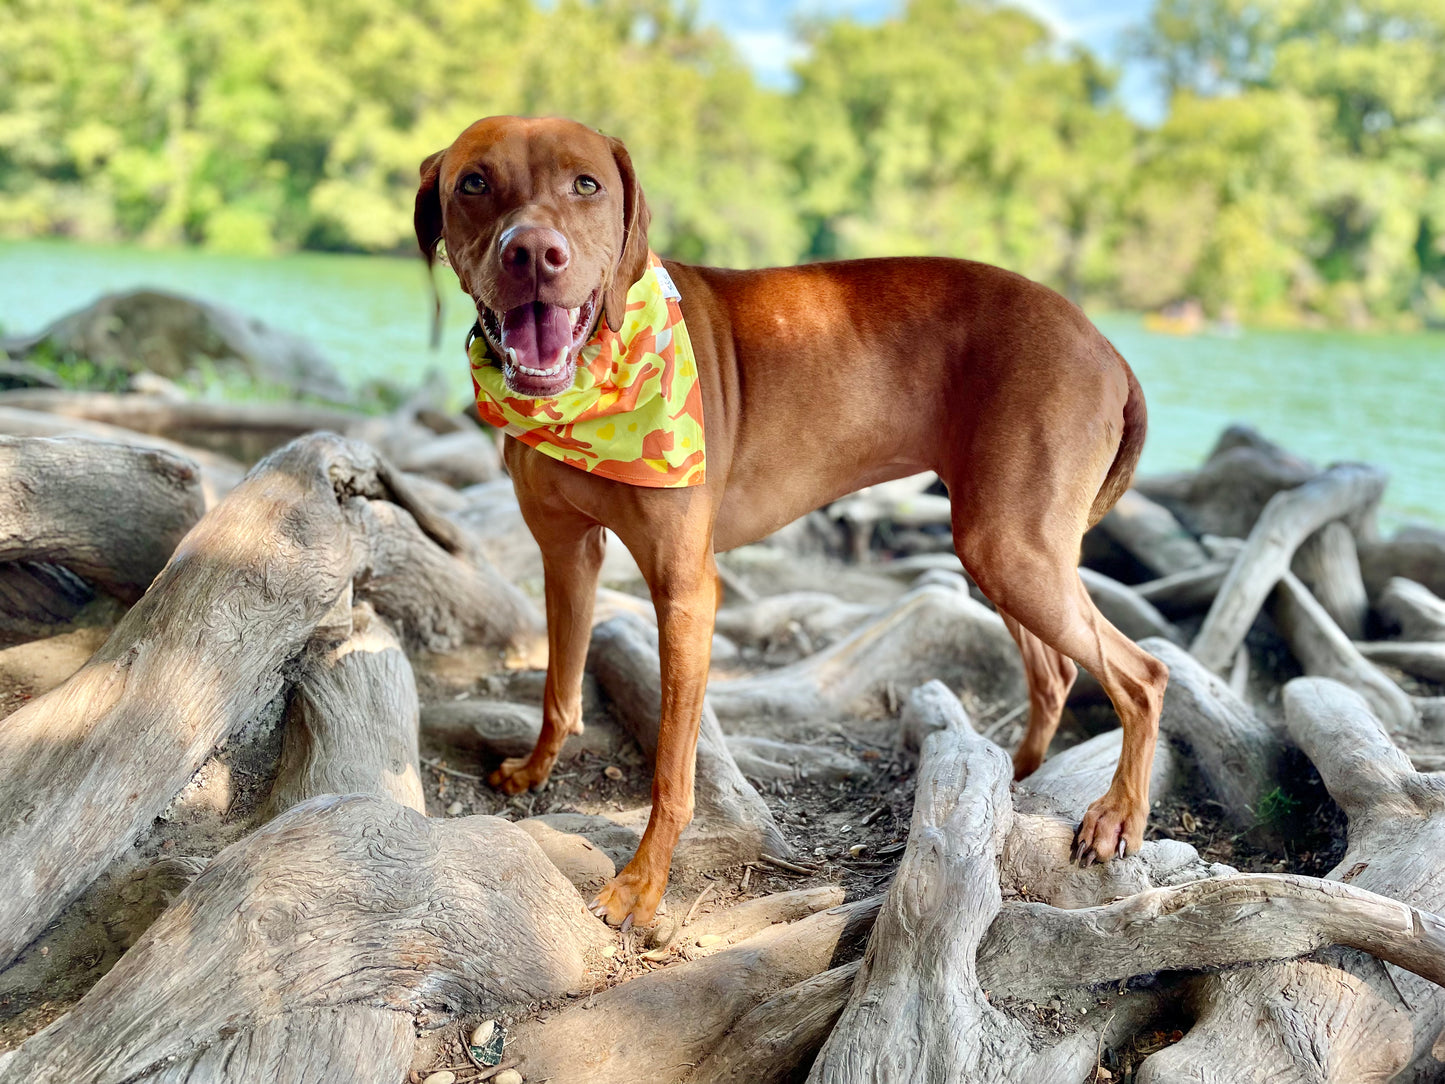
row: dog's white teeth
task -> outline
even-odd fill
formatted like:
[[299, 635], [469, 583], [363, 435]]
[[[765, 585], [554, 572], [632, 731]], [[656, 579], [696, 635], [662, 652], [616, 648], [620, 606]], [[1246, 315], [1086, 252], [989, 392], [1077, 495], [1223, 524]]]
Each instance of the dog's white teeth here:
[[528, 371], [525, 366], [521, 365], [515, 348], [507, 348], [507, 354], [508, 360], [513, 367], [522, 369]]
[[568, 352], [566, 348], [561, 348], [556, 360], [552, 366], [545, 369], [516, 364], [516, 368], [529, 375], [544, 377], [558, 375], [562, 370], [567, 360]]

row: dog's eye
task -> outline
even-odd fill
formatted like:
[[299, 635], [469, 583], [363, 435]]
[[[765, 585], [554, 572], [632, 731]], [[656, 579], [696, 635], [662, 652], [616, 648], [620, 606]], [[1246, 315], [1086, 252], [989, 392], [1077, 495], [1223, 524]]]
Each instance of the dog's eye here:
[[574, 191], [580, 195], [591, 195], [596, 193], [600, 187], [597, 181], [593, 178], [586, 175], [582, 175], [577, 178], [574, 183]]
[[473, 173], [465, 176], [461, 181], [459, 187], [463, 193], [472, 195], [483, 194], [489, 190], [486, 180], [479, 174]]

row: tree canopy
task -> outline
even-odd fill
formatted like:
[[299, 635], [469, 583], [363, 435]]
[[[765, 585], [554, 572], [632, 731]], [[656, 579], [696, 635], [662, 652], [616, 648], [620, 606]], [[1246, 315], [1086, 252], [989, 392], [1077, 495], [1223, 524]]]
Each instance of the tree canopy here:
[[803, 27], [808, 49], [790, 90], [760, 87], [722, 33], [700, 24], [684, 0], [331, 0], [0, 0], [0, 234], [194, 244], [251, 252], [298, 248], [406, 252], [418, 162], [479, 116], [500, 113], [569, 115], [626, 140], [654, 208], [654, 247], [680, 259], [744, 266], [830, 257], [929, 252], [998, 262], [1093, 303], [1143, 309], [1195, 297], [1209, 310], [1263, 321], [1445, 322], [1445, 53], [1443, 0], [1161, 0], [1132, 45], [1169, 87], [1170, 112], [1157, 129], [1139, 125], [1119, 107], [1112, 69], [1019, 10], [985, 0], [913, 0], [880, 25], [821, 19]]

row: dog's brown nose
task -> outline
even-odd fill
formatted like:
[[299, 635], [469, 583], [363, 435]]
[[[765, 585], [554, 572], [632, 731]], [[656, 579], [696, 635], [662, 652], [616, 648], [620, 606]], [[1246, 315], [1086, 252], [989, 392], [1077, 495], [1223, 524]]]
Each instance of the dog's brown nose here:
[[507, 273], [518, 278], [542, 282], [560, 275], [570, 263], [570, 250], [566, 238], [558, 230], [537, 226], [515, 226], [505, 231], [500, 240], [502, 265]]

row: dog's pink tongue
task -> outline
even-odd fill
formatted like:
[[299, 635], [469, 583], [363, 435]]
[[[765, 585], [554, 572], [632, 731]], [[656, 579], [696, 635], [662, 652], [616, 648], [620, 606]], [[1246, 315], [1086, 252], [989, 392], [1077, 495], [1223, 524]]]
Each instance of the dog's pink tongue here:
[[572, 345], [572, 328], [567, 309], [558, 306], [534, 302], [508, 310], [502, 317], [501, 342], [505, 350], [515, 350], [518, 363], [534, 369], [550, 369], [555, 363], [560, 351]]

